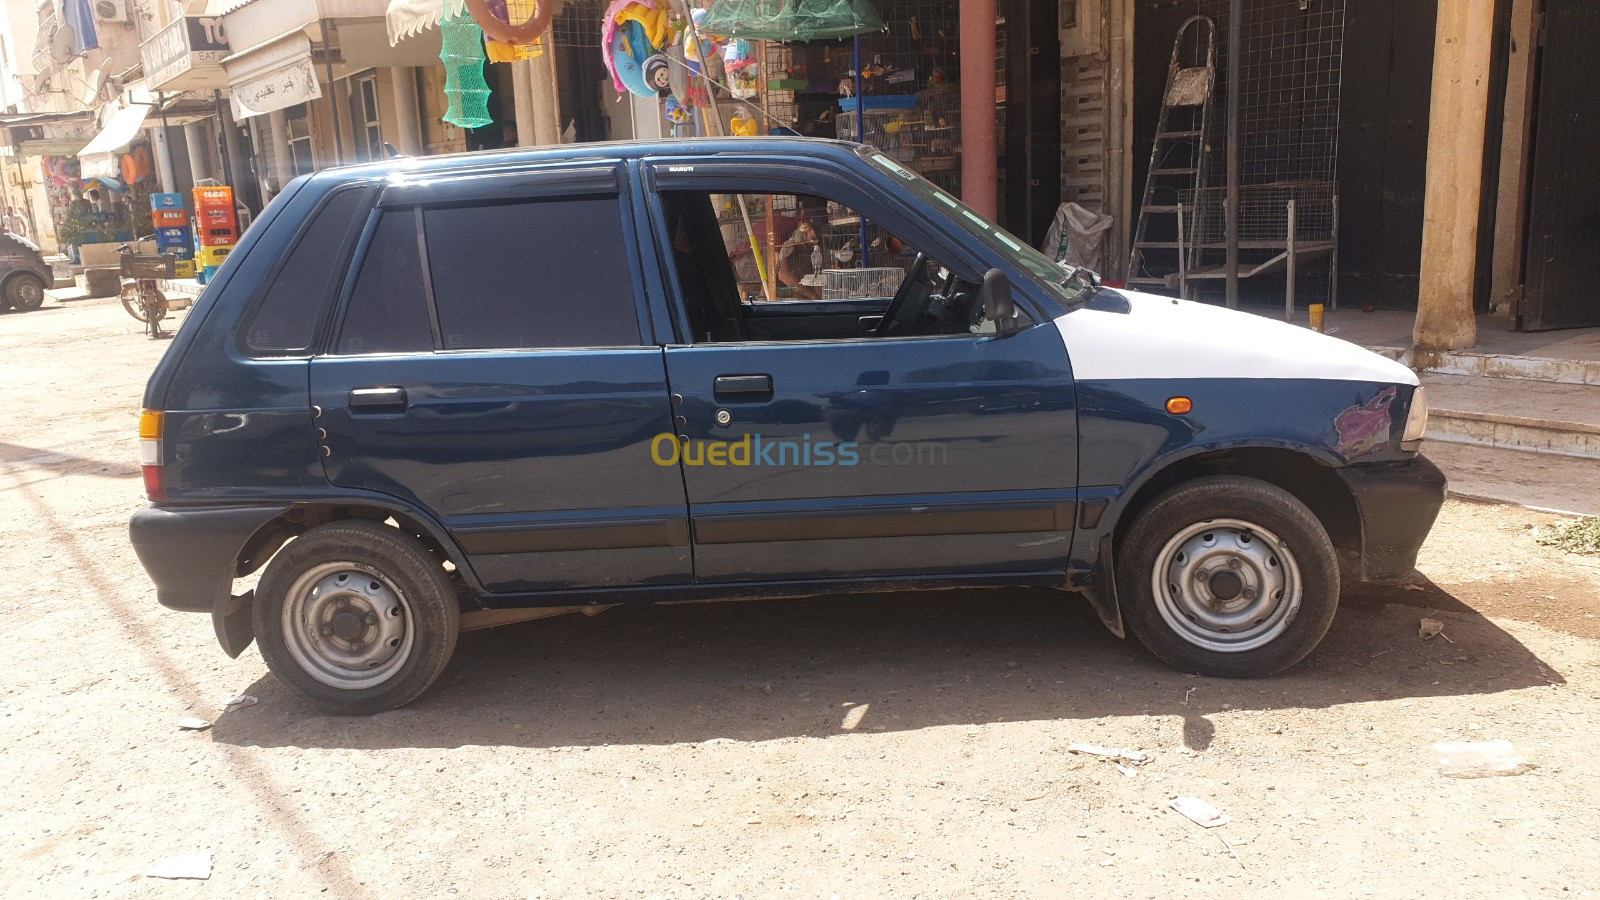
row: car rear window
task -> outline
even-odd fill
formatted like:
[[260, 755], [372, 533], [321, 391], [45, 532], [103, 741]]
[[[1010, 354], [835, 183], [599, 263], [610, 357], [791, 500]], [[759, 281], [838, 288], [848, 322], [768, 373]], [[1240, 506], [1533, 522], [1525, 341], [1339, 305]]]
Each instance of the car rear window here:
[[368, 190], [357, 188], [337, 191], [326, 201], [286, 258], [256, 309], [245, 331], [245, 348], [254, 355], [290, 355], [306, 352], [313, 341], [345, 268], [349, 248], [365, 221]]
[[364, 354], [426, 352], [433, 349], [432, 331], [425, 293], [416, 230], [417, 212], [413, 209], [397, 209], [383, 212], [365, 255], [340, 328], [336, 349], [339, 354]]
[[611, 197], [565, 197], [482, 205], [432, 208], [423, 212], [429, 262], [443, 350], [637, 346], [641, 340], [632, 282], [618, 199]]

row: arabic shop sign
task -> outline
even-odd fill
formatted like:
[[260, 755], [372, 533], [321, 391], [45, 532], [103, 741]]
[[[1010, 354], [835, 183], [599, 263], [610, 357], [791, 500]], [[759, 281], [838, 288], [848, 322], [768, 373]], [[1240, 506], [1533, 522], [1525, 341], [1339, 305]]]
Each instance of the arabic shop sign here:
[[141, 56], [149, 86], [159, 89], [184, 90], [224, 87], [228, 82], [220, 63], [230, 53], [222, 16], [187, 16], [174, 21], [141, 46]]
[[310, 56], [286, 64], [271, 71], [236, 82], [232, 88], [233, 113], [237, 119], [282, 109], [318, 98], [322, 95]]

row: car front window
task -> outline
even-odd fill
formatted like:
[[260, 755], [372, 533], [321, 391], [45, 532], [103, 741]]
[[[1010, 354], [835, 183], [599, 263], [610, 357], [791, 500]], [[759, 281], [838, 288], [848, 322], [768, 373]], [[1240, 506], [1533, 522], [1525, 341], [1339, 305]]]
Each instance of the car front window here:
[[1062, 267], [965, 204], [922, 177], [881, 152], [867, 148], [860, 152], [866, 159], [893, 175], [907, 189], [920, 198], [948, 212], [951, 218], [976, 237], [987, 247], [1027, 273], [1066, 311], [1080, 307], [1092, 297], [1092, 290], [1085, 282], [1072, 278], [1074, 270]]

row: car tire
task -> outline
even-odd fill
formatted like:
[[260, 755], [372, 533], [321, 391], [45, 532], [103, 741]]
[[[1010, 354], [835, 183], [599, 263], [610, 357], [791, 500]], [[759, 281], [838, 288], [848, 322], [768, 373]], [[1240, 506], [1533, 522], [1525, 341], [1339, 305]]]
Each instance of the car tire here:
[[348, 520], [317, 526], [286, 545], [272, 560], [261, 578], [252, 610], [253, 627], [269, 670], [281, 681], [325, 709], [338, 714], [365, 715], [403, 706], [422, 694], [441, 674], [455, 647], [459, 628], [459, 599], [439, 559], [417, 539], [394, 528], [365, 520]]
[[1281, 488], [1250, 478], [1227, 476], [1197, 479], [1169, 489], [1139, 514], [1117, 548], [1116, 571], [1118, 592], [1132, 633], [1155, 655], [1178, 669], [1204, 675], [1244, 678], [1272, 675], [1298, 663], [1318, 645], [1331, 625], [1339, 602], [1340, 576], [1336, 552], [1322, 524], [1302, 502]]
[[43, 281], [35, 275], [24, 273], [13, 276], [4, 285], [4, 301], [17, 311], [24, 312], [36, 310], [43, 305], [45, 285]]

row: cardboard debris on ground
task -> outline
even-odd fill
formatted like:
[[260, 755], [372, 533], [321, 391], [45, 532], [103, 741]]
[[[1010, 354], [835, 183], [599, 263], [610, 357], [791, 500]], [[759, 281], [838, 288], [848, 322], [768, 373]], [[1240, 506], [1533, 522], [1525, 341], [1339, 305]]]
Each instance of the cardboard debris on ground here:
[[194, 717], [183, 717], [178, 722], [178, 727], [183, 730], [204, 730], [210, 728], [212, 724], [210, 721]]
[[1115, 762], [1120, 761], [1129, 763], [1133, 765], [1141, 765], [1150, 761], [1153, 757], [1140, 751], [1121, 748], [1109, 748], [1096, 745], [1075, 743], [1066, 747], [1069, 752], [1100, 757]]
[[1485, 741], [1444, 742], [1431, 745], [1440, 773], [1446, 777], [1469, 778], [1520, 775], [1532, 768], [1517, 747], [1506, 739]]
[[227, 701], [224, 705], [224, 710], [229, 712], [257, 704], [259, 701], [257, 697], [247, 694], [240, 694]]
[[1231, 822], [1231, 818], [1208, 803], [1195, 797], [1176, 797], [1170, 801], [1170, 807], [1197, 824], [1205, 828], [1214, 828]]
[[209, 879], [212, 871], [212, 856], [210, 852], [174, 856], [161, 861], [145, 873], [146, 877], [168, 879], [185, 879], [204, 880]]
[[1442, 633], [1445, 624], [1439, 620], [1431, 618], [1421, 618], [1418, 633], [1419, 638], [1423, 640], [1428, 640]]

